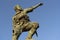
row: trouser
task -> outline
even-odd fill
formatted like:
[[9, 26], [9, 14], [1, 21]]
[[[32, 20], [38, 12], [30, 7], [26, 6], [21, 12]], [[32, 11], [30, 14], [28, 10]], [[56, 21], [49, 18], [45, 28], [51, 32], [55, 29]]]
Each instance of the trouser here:
[[20, 28], [20, 25], [16, 25], [16, 29], [15, 27], [13, 35], [12, 38], [12, 40], [18, 40], [18, 39], [22, 32], [24, 32], [28, 31], [28, 34], [26, 40], [28, 39], [32, 39], [32, 37], [37, 29], [38, 27], [39, 29], [39, 24], [35, 22], [29, 22], [25, 24], [23, 24]]

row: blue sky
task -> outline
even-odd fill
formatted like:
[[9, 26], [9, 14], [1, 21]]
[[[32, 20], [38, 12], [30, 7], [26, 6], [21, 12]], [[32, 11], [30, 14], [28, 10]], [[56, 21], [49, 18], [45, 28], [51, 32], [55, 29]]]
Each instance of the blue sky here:
[[[35, 34], [33, 37], [34, 39], [39, 40], [60, 40], [60, 0], [0, 0], [0, 40], [11, 40], [12, 38], [12, 16], [15, 14], [14, 7], [17, 3], [18, 4], [21, 6], [22, 6], [23, 9], [28, 8], [38, 3], [42, 2], [45, 4], [43, 6], [39, 7], [32, 12], [28, 14], [30, 18], [31, 21], [34, 22], [35, 22], [35, 21], [39, 23], [40, 27], [37, 31], [39, 36], [37, 38]], [[26, 38], [27, 34], [27, 32], [23, 33], [22, 32], [21, 38], [20, 36], [19, 40], [24, 40]]]

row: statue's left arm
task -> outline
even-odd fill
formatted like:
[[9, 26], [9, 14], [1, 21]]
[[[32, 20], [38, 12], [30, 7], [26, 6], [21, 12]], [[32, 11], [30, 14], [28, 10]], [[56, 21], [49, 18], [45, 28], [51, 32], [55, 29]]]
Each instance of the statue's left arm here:
[[29, 8], [25, 9], [26, 12], [30, 12], [37, 8], [38, 7], [43, 5], [43, 3], [40, 3], [36, 5], [31, 7], [32, 8]]

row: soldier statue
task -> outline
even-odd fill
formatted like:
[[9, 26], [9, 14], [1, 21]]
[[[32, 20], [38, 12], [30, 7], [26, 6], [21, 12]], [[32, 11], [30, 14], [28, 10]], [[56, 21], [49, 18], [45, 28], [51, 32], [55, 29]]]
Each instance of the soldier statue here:
[[36, 33], [37, 36], [37, 34], [36, 30], [39, 28], [39, 24], [36, 22], [31, 22], [28, 15], [26, 15], [30, 12], [31, 12], [38, 7], [43, 5], [43, 3], [40, 3], [36, 5], [31, 7], [31, 8], [22, 9], [19, 5], [16, 5], [14, 8], [14, 9], [16, 12], [16, 13], [13, 17], [12, 19], [13, 23], [13, 31], [12, 29], [13, 33], [12, 36], [12, 40], [18, 40], [18, 39], [22, 32], [27, 32], [28, 30], [28, 36], [27, 34], [26, 40], [32, 40], [32, 36]]

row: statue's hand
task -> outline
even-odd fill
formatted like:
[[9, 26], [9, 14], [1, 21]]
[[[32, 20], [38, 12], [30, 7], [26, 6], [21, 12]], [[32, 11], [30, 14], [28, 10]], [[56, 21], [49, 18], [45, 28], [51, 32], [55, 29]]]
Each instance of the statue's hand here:
[[44, 4], [42, 3], [37, 4], [40, 6], [41, 6]]

